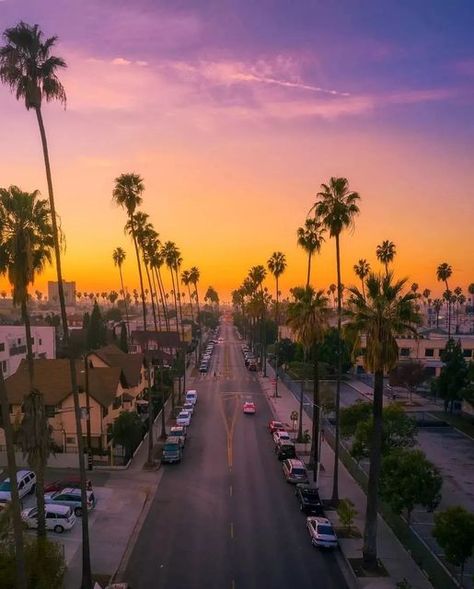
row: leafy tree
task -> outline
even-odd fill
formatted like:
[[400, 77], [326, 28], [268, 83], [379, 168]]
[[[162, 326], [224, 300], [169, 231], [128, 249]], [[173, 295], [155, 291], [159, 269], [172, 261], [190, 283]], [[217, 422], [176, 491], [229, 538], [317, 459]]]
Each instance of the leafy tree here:
[[339, 342], [339, 334], [336, 328], [330, 327], [325, 334], [324, 339], [320, 347], [320, 354], [319, 352], [320, 361], [325, 363], [328, 368], [328, 373], [333, 376], [337, 374], [338, 364], [338, 354], [341, 353], [341, 370], [345, 373], [350, 369], [352, 365], [349, 347], [343, 336]]
[[454, 401], [461, 400], [463, 392], [469, 383], [468, 376], [469, 368], [464, 358], [460, 341], [456, 342], [452, 339], [449, 339], [444, 350], [440, 355], [444, 365], [441, 369], [440, 374], [435, 383], [436, 390], [444, 401], [444, 408], [446, 412], [449, 406], [452, 413]]
[[472, 556], [474, 548], [474, 514], [470, 513], [461, 506], [453, 506], [442, 512], [436, 514], [434, 520], [435, 524], [432, 533], [434, 537], [443, 550], [446, 558], [452, 565], [460, 566], [461, 585], [463, 580], [464, 568], [466, 560]]
[[293, 341], [288, 338], [284, 338], [275, 344], [275, 346], [278, 350], [277, 354], [278, 362], [279, 367], [283, 364], [288, 364], [295, 359], [296, 350], [297, 346]]
[[400, 386], [405, 387], [409, 390], [410, 394], [415, 392], [416, 388], [424, 382], [427, 378], [427, 371], [421, 362], [416, 362], [408, 361], [398, 363], [389, 375], [389, 381], [391, 386]]
[[[397, 403], [393, 403], [382, 409], [382, 443], [381, 447], [382, 455], [386, 455], [396, 448], [412, 447], [415, 443], [416, 431], [416, 421], [408, 416], [401, 405]], [[351, 452], [355, 459], [359, 460], [370, 455], [373, 433], [373, 418], [370, 414], [371, 404], [363, 402], [341, 409], [341, 431], [343, 428], [342, 424], [344, 421], [344, 432], [347, 436], [353, 436]]]
[[339, 519], [341, 523], [346, 529], [350, 533], [354, 524], [354, 519], [358, 513], [353, 502], [349, 499], [342, 499], [339, 503], [337, 508], [337, 512]]
[[114, 421], [111, 431], [111, 435], [114, 443], [122, 446], [125, 450], [125, 460], [129, 459], [140, 442], [143, 435], [143, 425], [140, 418], [136, 412], [122, 411]]
[[87, 332], [87, 346], [89, 350], [97, 349], [106, 344], [106, 328], [97, 302], [95, 300]]
[[213, 311], [207, 310], [203, 310], [199, 312], [199, 320], [200, 324], [210, 329], [216, 329], [219, 324], [219, 317], [217, 313]]
[[127, 328], [124, 322], [121, 324], [120, 341], [119, 346], [122, 351], [126, 353], [128, 353], [128, 343]]
[[421, 450], [403, 449], [398, 448], [383, 458], [380, 483], [380, 495], [391, 507], [395, 513], [400, 514], [405, 510], [408, 522], [410, 524], [411, 514], [416, 505], [421, 505], [431, 511], [438, 505], [441, 497], [442, 478], [437, 468], [429, 461]]

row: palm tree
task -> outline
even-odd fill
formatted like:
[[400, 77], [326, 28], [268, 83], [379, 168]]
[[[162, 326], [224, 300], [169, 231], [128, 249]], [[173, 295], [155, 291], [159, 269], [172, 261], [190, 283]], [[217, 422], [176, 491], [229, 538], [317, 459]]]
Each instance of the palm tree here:
[[201, 325], [200, 310], [199, 295], [197, 285], [200, 279], [200, 269], [196, 266], [190, 267], [190, 271], [189, 281], [193, 284], [196, 301], [197, 311], [197, 320], [199, 332], [199, 338], [198, 347], [199, 355], [201, 348]]
[[393, 262], [393, 260], [396, 254], [396, 247], [394, 243], [388, 240], [384, 240], [381, 244], [377, 246], [376, 250], [376, 254], [377, 258], [385, 267], [385, 273], [388, 274], [388, 264]]
[[130, 338], [130, 331], [129, 318], [128, 305], [124, 285], [123, 279], [122, 268], [124, 262], [126, 258], [126, 252], [120, 247], [116, 247], [113, 252], [112, 256], [114, 264], [118, 269], [120, 278], [121, 287], [121, 291], [124, 303], [126, 315], [127, 333]]
[[304, 249], [308, 255], [308, 262], [306, 286], [309, 286], [311, 274], [311, 260], [314, 253], [319, 253], [324, 239], [323, 235], [325, 230], [322, 227], [322, 223], [315, 218], [306, 218], [304, 227], [299, 227], [297, 230], [297, 244]]
[[287, 265], [285, 254], [279, 251], [275, 251], [271, 256], [267, 262], [268, 269], [273, 275], [275, 279], [275, 319], [277, 327], [277, 341], [275, 361], [275, 387], [274, 396], [278, 398], [278, 355], [280, 338], [279, 317], [279, 278], [285, 270]]
[[192, 302], [192, 297], [190, 287], [191, 282], [190, 279], [190, 271], [188, 270], [184, 270], [181, 274], [181, 283], [188, 288], [188, 292], [190, 305], [191, 317], [192, 321], [194, 321], [193, 307]]
[[366, 278], [370, 271], [370, 265], [366, 259], [360, 259], [357, 264], [353, 266], [354, 271], [357, 277], [361, 280], [362, 292], [365, 298], [365, 287], [364, 282]]
[[[311, 286], [292, 288], [294, 301], [289, 303], [287, 313], [287, 323], [293, 331], [297, 339], [303, 346], [306, 353], [312, 355], [313, 365], [313, 404], [312, 427], [311, 461], [313, 465], [314, 480], [316, 481], [317, 467], [320, 451], [319, 445], [320, 433], [319, 429], [321, 407], [319, 385], [319, 347], [323, 340], [327, 325], [330, 310], [328, 306], [328, 299], [324, 295], [323, 290], [315, 291]], [[300, 425], [302, 418], [300, 414]]]
[[[34, 283], [35, 278], [52, 260], [52, 253], [54, 242], [49, 206], [47, 201], [38, 199], [39, 191], [31, 193], [23, 192], [16, 186], [12, 186], [8, 189], [0, 189], [0, 226], [2, 230], [0, 240], [0, 274], [6, 274], [13, 289], [13, 306], [19, 305], [25, 325], [30, 392], [25, 398], [25, 416], [24, 421], [28, 422], [27, 407], [31, 408], [33, 403], [36, 408], [34, 415], [41, 417], [45, 412], [41, 394], [34, 387], [34, 361], [30, 318], [28, 310], [28, 286]], [[38, 483], [36, 489], [38, 508], [38, 538], [46, 537], [46, 527], [44, 505], [44, 473], [49, 453], [49, 436], [47, 436], [45, 446], [43, 436], [46, 432], [41, 421], [28, 431], [29, 435], [23, 441], [22, 445], [30, 465], [37, 474]], [[35, 401], [28, 398], [35, 394]]]
[[255, 294], [259, 290], [259, 300], [257, 304], [260, 311], [258, 320], [260, 323], [260, 340], [261, 348], [260, 352], [261, 364], [264, 376], [266, 376], [266, 353], [265, 330], [264, 320], [265, 316], [265, 309], [263, 292], [263, 282], [266, 277], [266, 268], [262, 265], [258, 265], [252, 267], [249, 271], [248, 277], [253, 285]]
[[411, 291], [403, 293], [407, 279], [395, 281], [391, 272], [383, 276], [370, 273], [366, 280], [367, 294], [366, 298], [357, 288], [350, 288], [351, 296], [349, 302], [347, 330], [354, 335], [355, 349], [359, 348], [360, 338], [365, 336], [365, 344], [366, 350], [365, 361], [367, 369], [374, 373], [373, 422], [373, 429], [370, 447], [370, 462], [367, 495], [366, 518], [364, 537], [363, 557], [367, 567], [377, 567], [377, 518], [378, 490], [381, 462], [383, 420], [382, 419], [384, 374], [392, 370], [398, 360], [398, 345], [395, 336], [410, 333], [416, 334], [416, 325], [421, 324], [421, 318], [415, 307], [416, 294]]
[[145, 333], [147, 330], [147, 325], [146, 318], [147, 314], [144, 290], [142, 271], [138, 244], [135, 226], [135, 215], [137, 208], [142, 204], [142, 196], [144, 189], [143, 179], [138, 174], [132, 173], [124, 173], [115, 179], [115, 185], [113, 191], [113, 199], [115, 203], [126, 211], [131, 234], [134, 245], [139, 276], [140, 289], [142, 302], [142, 306], [144, 329]]
[[86, 486], [86, 480], [81, 423], [81, 411], [78, 392], [76, 366], [69, 342], [69, 334], [61, 264], [61, 247], [57, 222], [52, 177], [46, 133], [41, 109], [43, 98], [47, 101], [59, 100], [62, 104], [66, 104], [66, 93], [58, 77], [58, 71], [67, 65], [62, 58], [50, 54], [57, 40], [55, 36], [43, 40], [43, 34], [37, 25], [32, 26], [22, 22], [14, 27], [6, 29], [3, 34], [6, 44], [0, 48], [0, 80], [8, 85], [15, 94], [17, 99], [23, 99], [27, 110], [33, 109], [36, 115], [41, 138], [47, 182], [53, 232], [56, 267], [64, 346], [68, 350], [72, 392], [73, 396], [80, 476], [82, 517], [82, 558], [82, 589], [90, 589], [92, 582], [90, 559]]
[[439, 314], [442, 308], [443, 304], [442, 300], [438, 298], [436, 298], [433, 302], [433, 307], [435, 311], [436, 315], [436, 326], [438, 329], [439, 325]]
[[358, 202], [360, 198], [359, 194], [350, 190], [348, 180], [344, 178], [338, 178], [332, 177], [327, 185], [321, 184], [322, 190], [317, 195], [320, 200], [315, 203], [314, 207], [316, 215], [321, 219], [323, 226], [329, 230], [330, 237], [335, 237], [336, 248], [337, 290], [338, 300], [337, 313], [338, 319], [337, 323], [338, 337], [338, 361], [337, 365], [335, 414], [336, 414], [334, 471], [332, 499], [335, 504], [339, 499], [338, 483], [339, 477], [339, 464], [340, 426], [339, 420], [340, 408], [340, 387], [342, 367], [341, 336], [342, 310], [342, 288], [340, 254], [340, 234], [344, 229], [353, 227], [355, 217], [359, 212]]
[[448, 281], [452, 274], [452, 267], [448, 263], [444, 262], [439, 265], [436, 272], [438, 282], [444, 282], [446, 290], [449, 294], [447, 299], [448, 319], [448, 340], [450, 339], [451, 333], [451, 298], [449, 286]]
[[149, 251], [148, 254], [151, 268], [155, 275], [156, 282], [160, 293], [160, 299], [167, 331], [170, 330], [169, 324], [168, 311], [166, 301], [165, 290], [163, 280], [161, 273], [161, 268], [164, 263], [164, 259], [161, 248], [161, 244], [157, 236], [156, 238], [153, 251]]

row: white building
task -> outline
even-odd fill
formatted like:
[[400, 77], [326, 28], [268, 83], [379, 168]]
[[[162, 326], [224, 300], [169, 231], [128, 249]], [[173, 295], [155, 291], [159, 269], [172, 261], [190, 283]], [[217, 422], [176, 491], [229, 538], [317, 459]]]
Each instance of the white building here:
[[[22, 359], [26, 358], [27, 354], [25, 326], [0, 325], [0, 365], [5, 379], [15, 373]], [[33, 341], [33, 353], [35, 359], [45, 358], [46, 359], [56, 359], [56, 347], [55, 328], [51, 326], [36, 326], [32, 325], [31, 330]]]
[[[67, 307], [74, 307], [76, 304], [76, 282], [69, 282], [62, 280], [63, 286], [65, 301]], [[54, 305], [59, 307], [59, 302], [58, 281], [48, 281], [48, 299], [50, 304]]]

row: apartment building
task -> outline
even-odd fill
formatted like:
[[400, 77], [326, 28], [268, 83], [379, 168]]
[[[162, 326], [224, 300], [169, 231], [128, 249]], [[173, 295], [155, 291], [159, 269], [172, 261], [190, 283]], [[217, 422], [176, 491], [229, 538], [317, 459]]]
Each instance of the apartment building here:
[[[27, 353], [25, 327], [22, 325], [17, 326], [9, 325], [0, 325], [0, 365], [5, 379], [16, 372], [22, 360], [26, 358]], [[55, 328], [51, 326], [38, 326], [32, 325], [31, 329], [33, 341], [33, 353], [35, 359], [54, 359], [56, 356], [56, 347]]]
[[[76, 284], [73, 280], [72, 282], [62, 281], [63, 287], [66, 306], [70, 307], [74, 307], [76, 304]], [[59, 308], [59, 302], [58, 281], [48, 281], [48, 300], [51, 305], [57, 305]]]

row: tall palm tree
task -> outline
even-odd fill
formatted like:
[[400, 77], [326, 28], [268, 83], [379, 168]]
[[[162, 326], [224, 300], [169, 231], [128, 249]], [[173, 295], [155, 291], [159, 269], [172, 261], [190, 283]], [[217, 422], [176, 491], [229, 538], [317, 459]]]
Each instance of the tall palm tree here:
[[439, 325], [439, 314], [443, 306], [443, 302], [440, 298], [436, 298], [433, 302], [433, 307], [435, 311], [436, 315], [436, 326], [438, 329]]
[[154, 272], [156, 281], [160, 295], [160, 300], [162, 307], [165, 324], [167, 331], [170, 331], [169, 323], [168, 310], [166, 300], [165, 290], [163, 280], [161, 273], [161, 268], [164, 263], [164, 258], [162, 253], [161, 244], [157, 236], [156, 238], [153, 250], [148, 252], [151, 267], [153, 272]]
[[382, 417], [383, 401], [384, 374], [392, 370], [398, 360], [398, 345], [395, 337], [412, 332], [416, 336], [416, 326], [421, 323], [421, 318], [416, 309], [416, 295], [411, 290], [404, 294], [406, 279], [395, 281], [391, 272], [383, 276], [370, 273], [366, 280], [367, 294], [366, 298], [357, 288], [352, 288], [347, 312], [349, 320], [347, 326], [348, 331], [353, 333], [354, 349], [360, 348], [360, 338], [365, 336], [365, 344], [366, 350], [365, 361], [367, 369], [374, 373], [373, 422], [373, 429], [370, 447], [370, 460], [364, 536], [363, 557], [367, 566], [375, 568], [377, 563], [377, 522], [378, 486], [380, 473], [383, 431], [383, 421]]
[[264, 376], [266, 376], [266, 368], [265, 355], [266, 351], [265, 334], [265, 327], [264, 323], [265, 315], [265, 309], [263, 293], [263, 283], [266, 277], [266, 268], [262, 265], [252, 266], [249, 272], [248, 276], [254, 287], [254, 292], [258, 291], [260, 296], [258, 305], [260, 312], [258, 320], [260, 324], [260, 338], [261, 348], [260, 352], [261, 364]]
[[279, 251], [275, 251], [271, 256], [267, 262], [268, 269], [273, 275], [275, 279], [275, 319], [277, 327], [277, 341], [275, 361], [275, 385], [274, 396], [278, 398], [278, 357], [280, 337], [279, 318], [279, 278], [286, 269], [287, 265], [285, 254]]
[[365, 298], [365, 287], [364, 282], [366, 278], [370, 271], [370, 265], [366, 259], [360, 259], [357, 264], [353, 266], [354, 271], [357, 277], [361, 280], [362, 292]]
[[384, 240], [381, 244], [376, 247], [376, 254], [377, 258], [385, 267], [385, 273], [388, 274], [388, 265], [393, 262], [393, 260], [396, 254], [396, 247], [394, 243], [388, 240]]
[[129, 319], [128, 304], [123, 280], [122, 267], [124, 262], [126, 258], [126, 253], [120, 246], [114, 249], [112, 256], [114, 264], [118, 269], [120, 278], [121, 287], [121, 291], [124, 303], [126, 315], [127, 333], [130, 338], [130, 330]]
[[192, 300], [192, 296], [190, 286], [191, 283], [190, 278], [190, 270], [184, 270], [181, 274], [181, 281], [188, 289], [189, 300], [190, 304], [191, 318], [194, 323], [194, 318]]
[[333, 481], [332, 500], [336, 503], [339, 499], [338, 483], [339, 479], [340, 412], [340, 388], [342, 368], [341, 334], [342, 314], [342, 287], [340, 253], [340, 235], [345, 228], [352, 228], [354, 224], [354, 218], [359, 212], [358, 204], [360, 197], [358, 193], [350, 190], [348, 180], [344, 178], [338, 178], [332, 177], [328, 184], [321, 184], [321, 190], [317, 196], [319, 200], [314, 204], [315, 213], [321, 220], [324, 227], [328, 229], [330, 236], [335, 238], [336, 248], [337, 292], [337, 331], [338, 329], [336, 392], [335, 415], [336, 421], [335, 438], [334, 476]]
[[[313, 401], [311, 460], [313, 465], [314, 480], [316, 480], [317, 467], [320, 451], [319, 444], [320, 434], [319, 430], [321, 406], [319, 383], [319, 348], [324, 339], [330, 310], [328, 306], [328, 300], [323, 290], [315, 291], [311, 286], [292, 288], [294, 301], [289, 303], [287, 311], [287, 323], [293, 331], [297, 339], [303, 346], [307, 354], [311, 354], [313, 362]], [[300, 414], [300, 424], [302, 418]]]
[[200, 354], [201, 348], [201, 332], [202, 334], [201, 325], [200, 310], [199, 295], [197, 285], [200, 279], [200, 270], [196, 265], [190, 268], [190, 274], [189, 279], [191, 284], [192, 283], [194, 287], [194, 292], [196, 300], [197, 312], [197, 321], [199, 333], [198, 349], [198, 353]]
[[311, 264], [312, 256], [320, 251], [324, 239], [323, 235], [324, 231], [322, 223], [315, 218], [306, 218], [304, 226], [297, 229], [297, 244], [304, 249], [304, 250], [308, 255], [308, 262], [306, 286], [309, 286], [311, 277]]
[[451, 308], [450, 291], [449, 287], [448, 280], [452, 275], [452, 267], [446, 262], [440, 264], [437, 268], [436, 274], [438, 282], [444, 282], [446, 290], [449, 294], [447, 301], [448, 317], [448, 339], [450, 339], [451, 333]]
[[[47, 423], [42, 395], [35, 389], [34, 376], [34, 361], [30, 317], [28, 310], [28, 287], [34, 283], [35, 276], [41, 273], [47, 264], [51, 264], [54, 242], [50, 211], [48, 201], [37, 198], [40, 192], [27, 193], [12, 185], [9, 189], [0, 189], [0, 274], [7, 274], [13, 293], [13, 306], [21, 306], [21, 314], [25, 325], [27, 349], [27, 358], [29, 378], [29, 394], [25, 396], [24, 424], [34, 422], [34, 427], [28, 428], [28, 436], [22, 436], [22, 447], [28, 457], [28, 462], [37, 475], [36, 491], [38, 506], [38, 538], [46, 538], [46, 528], [43, 491], [44, 487], [44, 472], [49, 454], [50, 442], [43, 421]], [[28, 415], [27, 409], [32, 409], [34, 405], [35, 411]]]
[[61, 246], [57, 222], [51, 168], [46, 133], [41, 109], [43, 100], [50, 101], [56, 100], [65, 105], [67, 100], [65, 90], [58, 77], [59, 70], [67, 66], [62, 58], [50, 54], [57, 40], [56, 36], [45, 39], [38, 25], [29, 25], [21, 21], [19, 24], [4, 31], [5, 46], [0, 47], [0, 80], [8, 85], [18, 99], [24, 100], [26, 109], [35, 111], [41, 138], [47, 182], [53, 232], [56, 268], [64, 347], [68, 350], [72, 393], [73, 394], [80, 477], [82, 517], [82, 589], [89, 589], [92, 585], [88, 523], [86, 479], [81, 422], [81, 414], [75, 361], [69, 342], [69, 334], [61, 264]]

